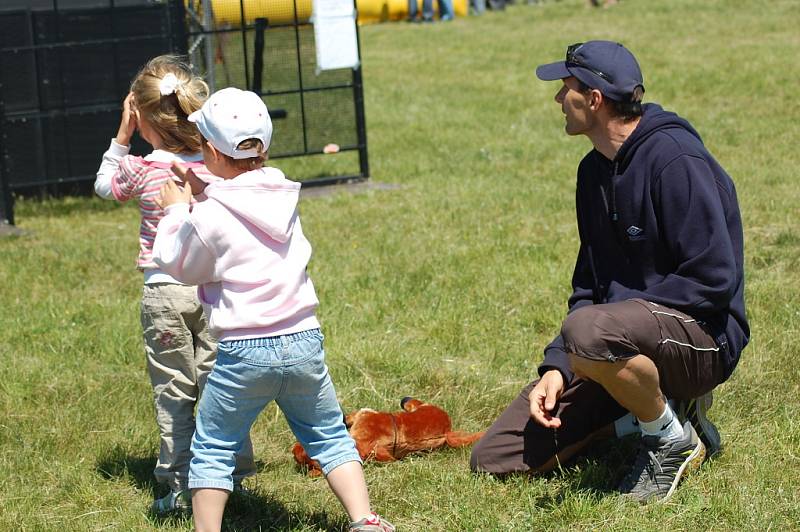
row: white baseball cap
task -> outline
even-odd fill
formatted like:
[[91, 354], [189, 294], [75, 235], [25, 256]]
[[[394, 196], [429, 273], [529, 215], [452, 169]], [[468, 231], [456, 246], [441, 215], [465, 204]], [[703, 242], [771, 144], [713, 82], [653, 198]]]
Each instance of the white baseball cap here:
[[188, 116], [188, 120], [196, 124], [202, 136], [219, 151], [235, 159], [245, 159], [261, 155], [256, 149], [238, 150], [237, 147], [242, 141], [253, 138], [262, 141], [265, 151], [269, 146], [272, 133], [272, 123], [266, 105], [260, 97], [252, 92], [231, 87], [220, 90], [211, 95], [201, 108]]

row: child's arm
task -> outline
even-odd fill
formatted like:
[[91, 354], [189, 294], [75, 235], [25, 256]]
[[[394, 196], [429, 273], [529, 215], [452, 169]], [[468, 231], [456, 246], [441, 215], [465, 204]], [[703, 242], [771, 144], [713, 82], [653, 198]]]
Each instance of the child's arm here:
[[188, 184], [191, 189], [193, 195], [197, 195], [202, 194], [206, 187], [207, 183], [199, 179], [191, 168], [187, 168], [183, 165], [175, 161], [172, 165], [171, 169], [175, 174], [184, 184]]
[[180, 187], [174, 182], [170, 180], [162, 187], [160, 199], [156, 200], [157, 204], [165, 210], [165, 216], [159, 223], [156, 237], [153, 247], [153, 259], [159, 267], [179, 281], [191, 285], [199, 285], [215, 281], [214, 270], [215, 258], [198, 234], [189, 211], [189, 202], [191, 198], [191, 191], [188, 186]]
[[180, 203], [190, 204], [193, 192], [190, 187], [185, 186], [180, 187], [173, 181], [169, 180], [160, 188], [160, 196], [155, 199], [155, 203], [162, 209], [166, 209], [171, 206]]
[[108, 150], [104, 153], [94, 186], [97, 195], [105, 199], [115, 199], [112, 188], [112, 181], [118, 171], [122, 158], [128, 154], [130, 149], [130, 140], [136, 128], [136, 122], [135, 115], [132, 110], [133, 98], [133, 93], [129, 93], [123, 103], [123, 111], [120, 126], [116, 136], [111, 142]]

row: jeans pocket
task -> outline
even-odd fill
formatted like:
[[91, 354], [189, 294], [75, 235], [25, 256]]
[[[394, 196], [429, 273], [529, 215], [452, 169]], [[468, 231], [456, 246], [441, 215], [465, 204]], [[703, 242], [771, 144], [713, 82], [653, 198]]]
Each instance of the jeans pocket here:
[[286, 366], [293, 366], [306, 364], [315, 360], [324, 358], [323, 343], [323, 337], [321, 333], [315, 332], [295, 339], [286, 346], [283, 355], [283, 361]]
[[233, 343], [223, 342], [218, 345], [218, 354], [217, 359], [224, 357], [240, 363], [253, 366], [268, 367], [275, 367], [282, 365], [280, 350], [281, 346], [265, 345], [242, 345], [238, 343]]

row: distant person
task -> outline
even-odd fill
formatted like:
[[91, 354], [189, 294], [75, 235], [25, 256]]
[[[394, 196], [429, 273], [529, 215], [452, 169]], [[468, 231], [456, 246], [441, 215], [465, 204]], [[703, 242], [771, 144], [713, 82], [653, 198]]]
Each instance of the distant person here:
[[618, 0], [589, 0], [589, 5], [593, 7], [600, 7], [602, 4], [602, 7], [608, 7], [614, 5], [618, 3]]
[[[719, 433], [706, 416], [713, 389], [731, 375], [750, 336], [744, 301], [743, 241], [741, 219], [734, 184], [686, 120], [653, 104], [641, 104], [645, 86], [637, 60], [621, 43], [592, 41], [569, 46], [564, 61], [538, 66], [536, 73], [541, 80], [562, 80], [555, 99], [564, 114], [567, 135], [586, 135], [594, 147], [578, 165], [576, 207], [580, 246], [572, 280], [569, 311], [555, 340], [546, 349], [537, 380], [529, 384], [502, 414], [472, 451], [472, 470], [496, 474], [547, 471], [580, 451], [593, 438], [626, 431], [625, 423], [614, 422], [631, 412], [641, 437], [637, 454], [617, 489], [641, 503], [669, 498], [684, 475], [700, 466], [707, 452], [719, 450]], [[681, 401], [678, 410], [696, 423], [681, 422], [666, 398]]]
[[209, 171], [223, 180], [207, 184], [197, 180], [192, 170], [178, 163], [174, 170], [192, 186], [203, 189], [207, 199], [189, 210], [192, 191], [188, 185], [182, 189], [170, 180], [162, 187], [160, 203], [167, 213], [160, 223], [154, 246], [154, 261], [181, 282], [199, 285], [200, 298], [209, 313], [210, 330], [219, 337], [218, 356], [199, 404], [190, 471], [194, 518], [197, 531], [220, 531], [224, 508], [234, 484], [235, 457], [246, 443], [250, 429], [260, 412], [273, 400], [280, 407], [292, 431], [312, 459], [319, 462], [331, 488], [350, 516], [350, 531], [393, 531], [395, 527], [372, 512], [359, 454], [347, 430], [326, 363], [322, 336], [316, 314], [318, 300], [307, 269], [312, 249], [302, 230], [297, 208], [300, 184], [287, 180], [279, 169], [264, 166], [273, 130], [267, 107], [257, 94], [228, 87], [213, 94], [200, 110], [188, 116], [202, 135], [204, 159]]
[[486, 10], [486, 0], [469, 0], [470, 13], [474, 15], [479, 15], [483, 14]]
[[[448, 21], [454, 19], [454, 13], [453, 0], [438, 0], [440, 21]], [[433, 0], [422, 0], [422, 22], [434, 22]], [[417, 22], [418, 10], [418, 4], [417, 0], [408, 0], [409, 22]]]
[[[153, 260], [152, 250], [158, 224], [164, 213], [156, 202], [161, 186], [177, 178], [169, 168], [175, 159], [194, 169], [197, 175], [206, 180], [216, 179], [205, 169], [200, 151], [200, 137], [195, 126], [187, 120], [188, 115], [200, 108], [208, 93], [207, 85], [175, 56], [159, 56], [148, 62], [133, 80], [130, 92], [124, 100], [121, 122], [116, 136], [103, 156], [95, 184], [95, 191], [101, 197], [122, 202], [134, 200], [138, 202], [141, 215], [137, 266], [143, 273], [144, 284], [141, 305], [141, 318], [148, 371], [153, 389], [157, 423], [160, 434], [160, 451], [154, 474], [157, 481], [169, 487], [169, 493], [153, 501], [152, 512], [159, 513], [190, 509], [191, 499], [188, 484], [191, 439], [195, 429], [194, 416], [196, 404], [215, 359], [216, 341], [210, 333], [194, 287], [182, 283], [158, 267]], [[249, 439], [238, 459], [237, 484], [246, 476], [256, 474]], [[154, 148], [146, 157], [129, 155], [131, 138], [136, 130]]]

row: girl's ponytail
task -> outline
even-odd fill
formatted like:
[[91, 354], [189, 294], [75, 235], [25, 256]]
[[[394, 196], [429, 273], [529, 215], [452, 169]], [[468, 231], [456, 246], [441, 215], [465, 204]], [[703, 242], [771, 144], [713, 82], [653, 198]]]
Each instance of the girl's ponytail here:
[[158, 134], [162, 142], [161, 149], [175, 153], [195, 153], [201, 150], [201, 138], [196, 126], [188, 121], [188, 115], [199, 109], [208, 96], [209, 90], [207, 84], [192, 72], [190, 66], [179, 57], [171, 55], [162, 55], [151, 60], [142, 68], [133, 81], [131, 87], [136, 105], [142, 119], [147, 121]]
[[199, 77], [194, 76], [189, 79], [179, 84], [175, 91], [175, 95], [177, 99], [179, 107], [186, 116], [201, 108], [203, 104], [209, 95], [209, 89], [207, 84]]

